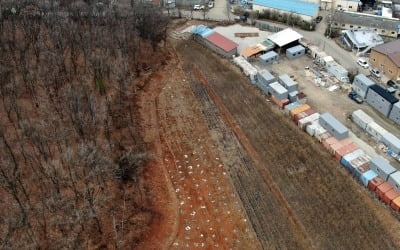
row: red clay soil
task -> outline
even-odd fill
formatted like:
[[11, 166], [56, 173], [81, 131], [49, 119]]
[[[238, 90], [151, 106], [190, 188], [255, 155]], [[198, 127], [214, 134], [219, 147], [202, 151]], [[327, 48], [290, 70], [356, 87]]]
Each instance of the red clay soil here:
[[174, 53], [170, 62], [161, 72], [154, 74], [141, 95], [139, 103], [143, 127], [144, 140], [152, 146], [153, 165], [151, 165], [153, 174], [157, 173], [159, 177], [148, 176], [160, 190], [160, 202], [154, 205], [153, 209], [163, 216], [152, 224], [151, 229], [145, 236], [137, 249], [200, 248], [221, 248], [262, 249], [247, 217], [240, 201], [231, 183], [224, 165], [215, 151], [207, 126], [203, 120], [196, 101], [185, 83], [185, 76]]

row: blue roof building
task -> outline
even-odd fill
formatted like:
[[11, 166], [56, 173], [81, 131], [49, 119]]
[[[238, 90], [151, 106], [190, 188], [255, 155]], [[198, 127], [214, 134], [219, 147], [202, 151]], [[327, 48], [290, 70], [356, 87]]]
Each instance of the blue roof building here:
[[311, 22], [313, 18], [315, 18], [318, 14], [319, 5], [315, 3], [305, 1], [297, 0], [253, 0], [253, 10], [262, 12], [264, 10], [275, 10], [281, 12], [287, 13], [288, 14], [292, 13], [301, 16], [303, 20]]

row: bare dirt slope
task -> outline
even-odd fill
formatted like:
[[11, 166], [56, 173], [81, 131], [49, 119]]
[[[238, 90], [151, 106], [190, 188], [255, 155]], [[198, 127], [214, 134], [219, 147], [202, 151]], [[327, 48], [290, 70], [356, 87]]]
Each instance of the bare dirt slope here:
[[[171, 229], [169, 234], [164, 233], [165, 247], [216, 247], [242, 249], [265, 248], [325, 249], [338, 248], [348, 249], [361, 248], [375, 248], [395, 249], [399, 247], [399, 237], [396, 233], [400, 228], [399, 222], [366, 191], [342, 170], [339, 164], [323, 151], [319, 145], [300, 131], [278, 110], [227, 61], [218, 57], [193, 41], [184, 41], [178, 45], [171, 61], [160, 74], [155, 74], [149, 86], [143, 94], [140, 103], [146, 141], [152, 144], [157, 155], [154, 159], [170, 184], [170, 188], [165, 190], [170, 196], [171, 209], [177, 209], [170, 218], [176, 222], [172, 224], [159, 223], [159, 228], [166, 226]], [[149, 241], [157, 234], [150, 234], [143, 244]]]

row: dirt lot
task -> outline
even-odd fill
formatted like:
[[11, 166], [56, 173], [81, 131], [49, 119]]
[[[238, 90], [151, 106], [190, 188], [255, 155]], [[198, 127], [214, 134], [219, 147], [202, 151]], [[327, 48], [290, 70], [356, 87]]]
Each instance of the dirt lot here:
[[178, 44], [170, 62], [163, 71], [155, 74], [142, 96], [140, 103], [145, 140], [153, 145], [154, 161], [165, 178], [160, 185], [167, 183], [169, 188], [164, 191], [169, 200], [160, 209], [160, 219], [145, 239], [142, 246], [164, 247], [256, 249], [291, 248], [299, 249], [322, 248], [344, 248], [397, 249], [400, 245], [399, 235], [400, 223], [395, 217], [354, 180], [315, 142], [297, 128], [257, 89], [229, 62], [219, 57], [192, 41], [184, 41]]
[[[375, 140], [367, 134], [361, 131], [352, 121], [347, 118], [352, 112], [358, 109], [361, 109], [368, 114], [379, 124], [390, 132], [397, 136], [400, 136], [400, 128], [393, 122], [381, 114], [365, 102], [362, 104], [358, 104], [348, 98], [347, 93], [342, 90], [338, 89], [334, 91], [328, 91], [326, 88], [317, 86], [311, 77], [307, 77], [305, 66], [314, 66], [311, 58], [307, 56], [302, 57], [294, 60], [289, 60], [281, 56], [279, 64], [269, 65], [265, 68], [274, 72], [278, 75], [285, 73], [294, 76], [295, 80], [299, 83], [300, 90], [306, 93], [309, 97], [307, 101], [312, 107], [320, 112], [330, 112], [339, 120], [352, 130], [356, 136], [364, 141], [367, 145], [364, 144], [366, 151], [373, 155], [377, 154], [384, 155], [384, 153], [378, 149], [378, 146]], [[393, 164], [399, 168], [400, 164], [396, 162], [388, 157], [385, 158], [391, 160]], [[369, 145], [371, 145], [375, 151], [368, 150]], [[359, 144], [363, 144], [363, 142], [358, 140]]]

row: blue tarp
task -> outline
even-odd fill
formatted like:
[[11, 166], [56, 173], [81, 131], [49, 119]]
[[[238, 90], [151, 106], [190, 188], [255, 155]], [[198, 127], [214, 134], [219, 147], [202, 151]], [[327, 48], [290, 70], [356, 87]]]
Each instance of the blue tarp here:
[[192, 31], [193, 34], [195, 34], [199, 35], [204, 38], [212, 34], [213, 32], [214, 34], [214, 30], [211, 29], [206, 26], [202, 25], [198, 25], [200, 26], [196, 26]]
[[285, 11], [294, 13], [295, 14], [300, 14], [314, 17], [317, 15], [319, 6], [318, 4], [304, 1], [296, 0], [254, 0], [252, 5], [258, 5]]

